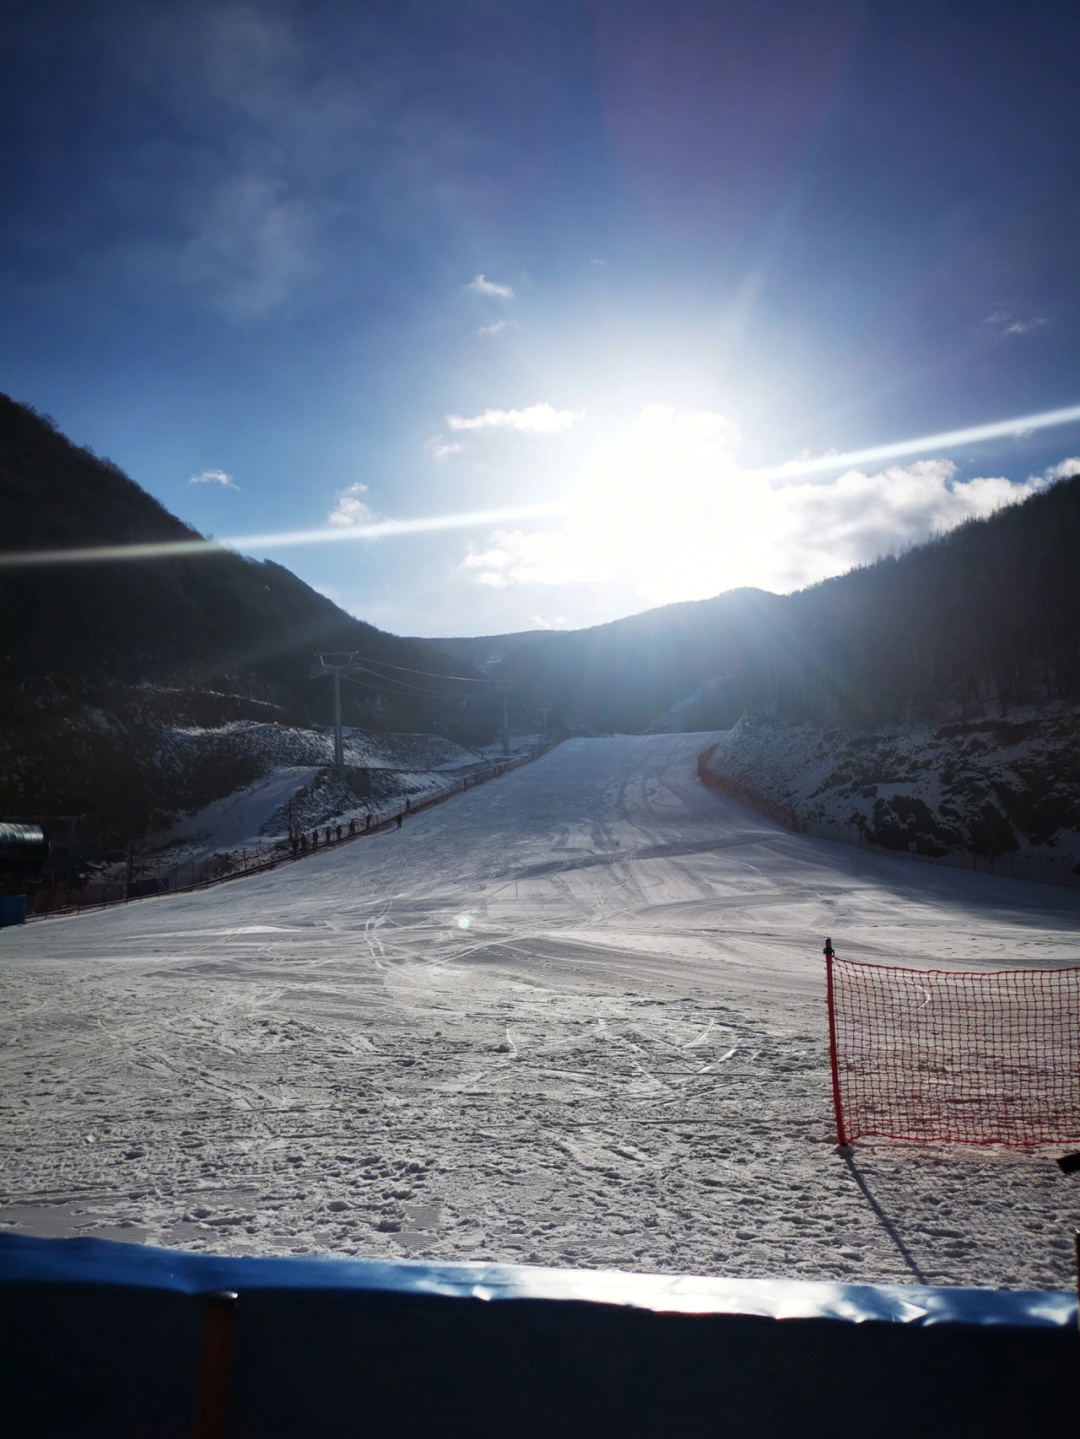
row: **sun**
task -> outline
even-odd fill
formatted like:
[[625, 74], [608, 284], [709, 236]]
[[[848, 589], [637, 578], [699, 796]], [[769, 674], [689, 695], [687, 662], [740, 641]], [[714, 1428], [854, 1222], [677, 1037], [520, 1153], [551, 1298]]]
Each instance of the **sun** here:
[[652, 603], [707, 597], [738, 586], [761, 582], [757, 577], [772, 571], [773, 497], [768, 484], [740, 470], [732, 455], [738, 440], [736, 429], [724, 416], [711, 412], [680, 413], [668, 405], [647, 407], [628, 428], [601, 441], [585, 461], [567, 507], [570, 540], [633, 581], [639, 594]]

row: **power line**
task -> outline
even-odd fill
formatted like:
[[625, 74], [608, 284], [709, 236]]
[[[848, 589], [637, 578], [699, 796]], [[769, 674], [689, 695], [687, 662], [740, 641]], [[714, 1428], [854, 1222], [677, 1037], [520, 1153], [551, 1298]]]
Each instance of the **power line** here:
[[366, 664], [376, 664], [405, 673], [419, 675], [429, 678], [452, 680], [467, 683], [476, 683], [483, 684], [489, 682], [482, 678], [440, 674], [433, 672], [422, 671], [365, 656], [362, 662]]
[[[486, 683], [482, 680], [462, 676], [444, 675], [416, 670], [382, 661], [363, 659], [355, 652], [321, 653], [316, 656], [316, 667], [309, 678], [331, 677], [334, 682], [334, 767], [340, 771], [344, 765], [344, 756], [340, 688], [342, 680], [384, 693], [415, 695], [444, 701], [464, 697], [459, 694], [435, 691], [409, 684], [395, 675], [387, 675], [366, 667], [373, 663], [406, 674], [447, 681], [453, 684], [464, 683]], [[357, 678], [357, 674], [368, 674], [372, 679], [366, 682]]]
[[367, 669], [365, 664], [357, 664], [356, 669], [363, 674], [369, 674], [374, 679], [385, 685], [396, 685], [404, 689], [444, 697], [450, 697], [450, 691], [432, 691], [426, 687], [411, 685], [406, 681], [395, 676], [382, 675], [375, 671]]
[[446, 699], [454, 697], [444, 692], [432, 691], [404, 684], [400, 681], [383, 676], [375, 675], [373, 679], [379, 682], [374, 683], [370, 680], [358, 679], [355, 674], [344, 676], [345, 681], [362, 687], [392, 694], [405, 694], [425, 696], [437, 699]]
[[[335, 767], [341, 769], [344, 763], [344, 754], [341, 717], [340, 686], [342, 681], [383, 693], [425, 697], [443, 701], [465, 697], [446, 691], [436, 691], [408, 684], [395, 676], [382, 675], [366, 668], [367, 661], [361, 661], [355, 653], [323, 654], [316, 656], [318, 666], [311, 674], [311, 678], [331, 677], [334, 681], [334, 705]], [[369, 674], [372, 678], [367, 681], [357, 678], [357, 674]], [[426, 672], [404, 670], [404, 667], [394, 666], [406, 673], [422, 674]], [[454, 681], [459, 677], [449, 676], [434, 676]]]
[[[367, 683], [370, 688], [380, 688], [392, 693], [407, 693], [423, 695], [439, 699], [462, 698], [450, 691], [434, 691], [424, 687], [411, 685], [395, 676], [387, 676], [368, 670], [363, 665], [357, 665], [352, 675], [345, 677], [356, 683]], [[354, 678], [357, 672], [361, 674], [369, 674], [376, 683], [361, 681]]]

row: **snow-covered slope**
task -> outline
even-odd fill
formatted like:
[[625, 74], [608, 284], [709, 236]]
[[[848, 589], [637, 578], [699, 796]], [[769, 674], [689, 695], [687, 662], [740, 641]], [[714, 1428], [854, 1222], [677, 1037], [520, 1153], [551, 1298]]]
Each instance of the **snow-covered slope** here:
[[1080, 892], [925, 865], [786, 832], [708, 791], [695, 779], [695, 757], [716, 735], [573, 740], [534, 763], [411, 818], [398, 829], [204, 892], [148, 899], [80, 918], [51, 918], [0, 934], [0, 1125], [6, 1141], [0, 1224], [35, 1233], [104, 1235], [235, 1253], [344, 1252], [707, 1273], [1071, 1289], [1076, 1190], [1046, 1152], [963, 1151], [868, 1142], [846, 1160], [835, 1152], [827, 1075], [820, 947], [827, 933], [843, 956], [947, 966], [1055, 965], [1075, 962], [1080, 942]]
[[[246, 695], [148, 684], [107, 686], [78, 698], [55, 686], [22, 692], [19, 712], [0, 725], [0, 814], [42, 820], [58, 815], [80, 816], [76, 862], [126, 854], [132, 842], [142, 852], [148, 834], [154, 847], [167, 840], [176, 823], [242, 793], [284, 783], [284, 770], [314, 771], [334, 762], [333, 731], [290, 722], [285, 708]], [[345, 730], [345, 763], [353, 772], [366, 771], [361, 797], [384, 799], [405, 790], [402, 776], [461, 770], [480, 761], [477, 752], [439, 734], [392, 733]], [[341, 799], [324, 792], [310, 806], [313, 825], [332, 818]], [[239, 838], [234, 832], [237, 807], [231, 804], [229, 845]]]
[[[274, 846], [287, 836], [291, 825], [306, 830], [363, 815], [399, 798], [418, 798], [443, 788], [456, 776], [470, 773], [494, 758], [495, 746], [485, 751], [466, 749], [443, 736], [419, 734], [378, 734], [348, 728], [343, 731], [344, 774], [331, 770], [334, 754], [332, 732], [239, 721], [216, 729], [174, 728], [167, 732], [172, 764], [182, 766], [185, 744], [201, 755], [216, 745], [225, 745], [233, 756], [248, 755], [260, 776], [247, 785], [186, 814], [166, 821], [139, 852], [138, 873], [160, 872], [171, 865], [191, 863], [205, 855]], [[536, 737], [517, 736], [514, 751], [532, 748]]]

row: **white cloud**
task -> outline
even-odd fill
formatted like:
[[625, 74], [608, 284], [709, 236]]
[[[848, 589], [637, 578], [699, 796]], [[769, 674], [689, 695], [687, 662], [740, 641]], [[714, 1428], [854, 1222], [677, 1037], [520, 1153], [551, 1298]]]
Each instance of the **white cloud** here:
[[477, 332], [480, 336], [491, 336], [497, 334], [508, 326], [508, 321], [505, 319], [501, 319], [491, 324], [480, 326]]
[[1001, 307], [984, 318], [983, 324], [996, 329], [1001, 333], [1009, 335], [1023, 335], [1042, 327], [1050, 323], [1045, 316], [1019, 315], [1011, 307]]
[[[569, 499], [569, 521], [562, 543], [563, 555], [588, 556], [588, 567], [555, 562], [554, 539], [545, 539], [544, 583], [568, 583], [582, 575], [601, 580], [613, 572], [648, 604], [711, 596], [743, 585], [784, 592], [800, 588], [940, 535], [969, 519], [985, 517], [1005, 505], [1021, 501], [1072, 468], [1070, 460], [1020, 484], [998, 475], [961, 479], [952, 460], [933, 457], [877, 469], [850, 467], [827, 481], [808, 474], [783, 478], [744, 471], [735, 463], [736, 427], [717, 412], [680, 413], [668, 405], [648, 406], [624, 432], [593, 452]], [[494, 583], [517, 584], [535, 580], [541, 557], [529, 550], [529, 537], [518, 536], [510, 546], [505, 535], [491, 553], [473, 556], [473, 564]]]
[[[1080, 466], [1071, 458], [1021, 482], [990, 474], [961, 479], [955, 462], [939, 457], [877, 467], [852, 465], [828, 479], [814, 473], [748, 472], [736, 464], [737, 429], [725, 415], [711, 411], [684, 413], [664, 404], [646, 407], [629, 426], [591, 450], [563, 504], [565, 523], [558, 528], [493, 530], [486, 544], [471, 545], [461, 567], [475, 582], [493, 588], [617, 583], [620, 595], [635, 595], [647, 605], [704, 598], [745, 585], [787, 593], [940, 536], [968, 519], [986, 517], [1003, 506], [1023, 500]], [[493, 422], [483, 415], [471, 426], [478, 429]]]
[[452, 431], [473, 431], [499, 429], [508, 429], [528, 433], [560, 433], [570, 428], [577, 417], [573, 411], [559, 411], [546, 402], [515, 410], [503, 410], [489, 409], [474, 418], [448, 414], [447, 423]]
[[673, 406], [664, 403], [643, 407], [634, 433], [649, 441], [658, 438], [664, 443], [716, 443], [727, 449], [739, 440], [739, 433], [735, 424], [719, 412], [703, 411], [687, 413], [677, 412]]
[[223, 488], [235, 490], [239, 488], [235, 483], [230, 475], [220, 470], [207, 470], [199, 474], [190, 477], [189, 484], [215, 484]]
[[437, 460], [443, 459], [454, 453], [458, 452], [463, 448], [460, 443], [447, 441], [441, 436], [436, 435], [425, 442], [424, 449]]
[[616, 572], [610, 562], [598, 557], [564, 531], [527, 532], [519, 530], [494, 530], [486, 550], [476, 551], [471, 544], [461, 567], [471, 573], [476, 582], [494, 588], [503, 588], [513, 585], [534, 585], [557, 586], [603, 582], [614, 579]]
[[344, 490], [338, 497], [337, 507], [327, 516], [327, 523], [333, 527], [350, 528], [370, 521], [373, 517], [372, 512], [360, 497], [367, 493], [368, 487], [361, 483], [356, 483]]
[[566, 616], [561, 615], [549, 620], [538, 613], [534, 613], [530, 619], [530, 623], [534, 629], [553, 631], [564, 631], [570, 628], [570, 623]]
[[228, 107], [234, 114], [271, 126], [294, 108], [304, 77], [303, 48], [288, 18], [270, 13], [270, 7], [226, 0], [212, 6], [174, 5], [134, 6], [123, 27], [113, 27], [108, 40], [123, 63], [146, 85], [154, 88], [155, 100], [194, 109]]
[[482, 295], [503, 299], [513, 299], [514, 290], [509, 286], [501, 285], [487, 280], [483, 274], [479, 274], [466, 286], [469, 290]]
[[[140, 217], [137, 241], [123, 225], [105, 257], [124, 280], [159, 296], [187, 284], [200, 302], [240, 323], [260, 319], [285, 306], [365, 301], [383, 292], [400, 247], [437, 221], [453, 224], [487, 206], [494, 192], [490, 135], [440, 90], [448, 64], [466, 60], [474, 40], [468, 27], [449, 27], [444, 45], [431, 49], [419, 26], [396, 28], [392, 64], [378, 38], [385, 25], [344, 28], [332, 53], [325, 52], [301, 5], [270, 0], [189, 0], [173, 3], [126, 5], [124, 25], [95, 24], [95, 37], [143, 94], [152, 95], [163, 123], [130, 136], [120, 214]], [[513, 303], [513, 289], [478, 275], [473, 283], [483, 307]]]
[[1047, 482], [1052, 482], [1080, 474], [1080, 457], [1073, 457], [1063, 460], [1058, 464], [1045, 470], [1042, 478]]
[[786, 484], [773, 492], [779, 588], [795, 588], [845, 571], [945, 533], [969, 519], [984, 518], [1006, 505], [1022, 501], [1046, 485], [1041, 476], [1017, 484], [1004, 477], [977, 477], [956, 481], [956, 465], [947, 459], [930, 459], [869, 473], [854, 468], [828, 482]]

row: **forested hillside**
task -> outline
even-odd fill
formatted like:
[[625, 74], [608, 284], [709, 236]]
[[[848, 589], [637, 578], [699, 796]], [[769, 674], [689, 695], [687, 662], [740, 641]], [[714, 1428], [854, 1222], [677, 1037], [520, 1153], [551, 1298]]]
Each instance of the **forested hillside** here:
[[[372, 662], [433, 670], [433, 653], [424, 642], [399, 639], [351, 617], [278, 564], [250, 560], [222, 549], [189, 555], [0, 568], [0, 690], [14, 708], [27, 688], [86, 697], [110, 686], [152, 683], [274, 702], [292, 719], [329, 717], [331, 686], [311, 684], [313, 657], [319, 651], [356, 651]], [[202, 537], [171, 514], [110, 462], [72, 444], [34, 410], [0, 395], [0, 534], [7, 552], [199, 541]], [[343, 697], [347, 721], [394, 729], [422, 728], [447, 706], [389, 681], [378, 686], [347, 685]]]
[[[278, 726], [294, 735], [298, 753], [314, 742], [305, 732], [333, 721], [333, 684], [313, 675], [319, 652], [356, 652], [366, 664], [365, 672], [342, 686], [342, 721], [374, 732], [439, 729], [470, 741], [494, 731], [490, 695], [482, 683], [408, 685], [402, 669], [436, 670], [438, 655], [424, 642], [397, 639], [351, 617], [278, 564], [249, 560], [222, 548], [189, 553], [44, 564], [0, 563], [0, 817], [82, 816], [86, 842], [120, 844], [143, 835], [156, 814], [206, 804], [249, 783], [280, 761], [279, 745], [251, 746], [250, 736]], [[110, 462], [72, 444], [43, 416], [0, 395], [0, 549], [9, 561], [21, 552], [200, 542], [202, 537], [169, 513]]]
[[[437, 641], [398, 639], [350, 617], [278, 564], [248, 560], [224, 549], [78, 563], [0, 565], [0, 807], [109, 815], [120, 829], [158, 803], [156, 766], [170, 727], [220, 728], [236, 723], [327, 724], [332, 717], [332, 685], [311, 678], [317, 652], [354, 651], [370, 664], [367, 673], [342, 689], [344, 722], [373, 730], [439, 730], [469, 743], [494, 733], [493, 687], [507, 695], [511, 726], [633, 731], [727, 729], [745, 713], [770, 715], [779, 722], [854, 732], [873, 727], [952, 723], [1055, 703], [1080, 705], [1080, 475], [983, 520], [973, 521], [928, 544], [786, 597], [748, 589], [660, 609], [591, 629]], [[109, 462], [69, 443], [47, 419], [0, 396], [0, 527], [6, 552], [195, 541], [201, 539]], [[215, 747], [198, 789], [204, 801], [251, 778], [252, 758]], [[408, 684], [407, 669], [477, 677], [485, 668], [494, 684]]]
[[591, 727], [601, 731], [644, 732], [659, 726], [668, 708], [702, 686], [711, 686], [710, 696], [686, 715], [685, 729], [723, 728], [738, 719], [752, 667], [774, 656], [785, 599], [756, 589], [740, 589], [706, 601], [675, 604], [593, 628], [569, 632], [544, 631], [475, 639], [438, 641], [448, 652], [476, 664], [499, 660], [492, 670], [522, 717], [546, 714], [549, 726]]
[[1003, 718], [1016, 706], [1080, 699], [1080, 481], [1080, 474], [983, 520], [970, 521], [933, 542], [790, 596], [782, 621], [783, 649], [755, 660], [746, 675], [748, 700], [770, 706], [784, 718], [850, 726], [906, 718], [934, 720], [994, 711]]

